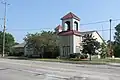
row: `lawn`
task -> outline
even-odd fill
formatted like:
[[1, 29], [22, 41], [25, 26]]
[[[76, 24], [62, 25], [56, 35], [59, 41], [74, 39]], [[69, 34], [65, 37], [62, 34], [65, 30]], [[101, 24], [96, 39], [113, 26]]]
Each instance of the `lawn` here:
[[31, 60], [40, 61], [53, 62], [60, 62], [67, 63], [80, 64], [101, 64], [114, 63], [120, 63], [120, 58], [116, 59], [106, 58], [107, 59], [102, 59], [92, 58], [92, 61], [89, 61], [89, 59], [77, 59], [73, 58], [69, 59], [55, 59], [41, 58], [33, 58], [19, 57], [8, 57], [8, 59], [12, 59], [25, 60]]
[[32, 60], [41, 61], [54, 62], [61, 62], [68, 63], [81, 64], [101, 64], [114, 63], [120, 63], [120, 59], [113, 59], [107, 58], [105, 59], [92, 59], [92, 61], [90, 61], [87, 59], [83, 60], [77, 59], [30, 59]]

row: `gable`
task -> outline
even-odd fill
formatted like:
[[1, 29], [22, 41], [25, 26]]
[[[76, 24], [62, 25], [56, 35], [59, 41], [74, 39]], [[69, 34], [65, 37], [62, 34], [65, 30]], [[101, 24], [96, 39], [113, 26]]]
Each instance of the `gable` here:
[[92, 33], [92, 35], [95, 39], [96, 38], [97, 41], [101, 43], [104, 43], [104, 40], [103, 39], [97, 31], [96, 31]]
[[93, 37], [96, 38], [97, 41], [101, 43], [105, 43], [105, 42], [101, 36], [97, 31], [87, 31], [85, 32], [79, 32], [83, 35], [88, 34], [92, 34]]

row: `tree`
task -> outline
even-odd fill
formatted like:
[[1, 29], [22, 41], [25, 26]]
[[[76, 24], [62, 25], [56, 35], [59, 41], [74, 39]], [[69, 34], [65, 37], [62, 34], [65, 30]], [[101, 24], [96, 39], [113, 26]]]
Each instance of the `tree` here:
[[120, 57], [120, 24], [118, 24], [115, 28], [116, 32], [115, 33], [114, 39], [115, 37], [114, 47], [113, 52], [114, 50], [114, 56], [116, 57]]
[[92, 37], [92, 34], [87, 34], [83, 36], [83, 42], [82, 40], [83, 44], [82, 46], [83, 48], [82, 53], [87, 54], [89, 54], [90, 56], [90, 61], [91, 59], [91, 55], [98, 54], [97, 53], [97, 51], [100, 47], [100, 43], [97, 41], [95, 41], [97, 40]]
[[[107, 46], [108, 50], [107, 48], [108, 52], [108, 56], [111, 57], [113, 56], [114, 52], [113, 50], [115, 50], [115, 41], [112, 41], [108, 40], [107, 42]], [[110, 48], [110, 43], [111, 45], [111, 51]]]
[[[53, 57], [58, 56], [58, 36], [53, 32], [51, 31], [42, 31], [41, 33], [29, 34], [28, 33], [25, 39], [24, 39], [27, 43], [30, 48], [32, 46], [34, 49], [35, 53], [37, 53], [41, 52], [41, 48], [42, 49], [44, 54], [41, 56], [48, 57]], [[55, 54], [56, 52], [57, 54]]]
[[100, 52], [99, 50], [101, 58], [103, 58], [107, 57], [107, 53], [108, 49], [107, 48], [107, 44], [103, 43], [100, 45]]
[[16, 42], [15, 41], [14, 45], [18, 45], [20, 43]]
[[[9, 33], [5, 33], [5, 53], [11, 52], [10, 51], [11, 48], [14, 44], [14, 37]], [[2, 53], [2, 46], [3, 42], [2, 44], [3, 40], [3, 33], [4, 32], [0, 31], [0, 53]]]

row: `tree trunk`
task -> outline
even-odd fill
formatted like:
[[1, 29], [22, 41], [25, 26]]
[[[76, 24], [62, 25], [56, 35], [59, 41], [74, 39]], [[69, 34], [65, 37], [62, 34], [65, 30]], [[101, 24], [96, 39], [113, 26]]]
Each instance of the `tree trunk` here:
[[43, 59], [43, 51], [41, 55], [42, 57]]
[[45, 51], [45, 47], [43, 45], [42, 50], [42, 54], [41, 57], [42, 55], [42, 59]]
[[91, 55], [90, 53], [90, 57], [89, 60], [91, 61], [92, 60]]

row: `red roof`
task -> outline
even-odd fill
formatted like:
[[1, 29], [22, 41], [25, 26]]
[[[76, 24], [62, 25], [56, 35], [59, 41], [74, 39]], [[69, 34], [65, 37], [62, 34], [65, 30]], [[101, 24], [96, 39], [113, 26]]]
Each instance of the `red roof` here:
[[79, 20], [80, 22], [80, 18], [76, 16], [76, 15], [71, 12], [69, 13], [60, 19], [62, 20], [69, 19], [73, 18]]
[[60, 25], [59, 25], [54, 29], [58, 30], [62, 30], [62, 26]]
[[60, 36], [72, 35], [76, 35], [80, 36], [81, 35], [79, 31], [71, 30], [69, 31], [63, 31], [57, 34]]

